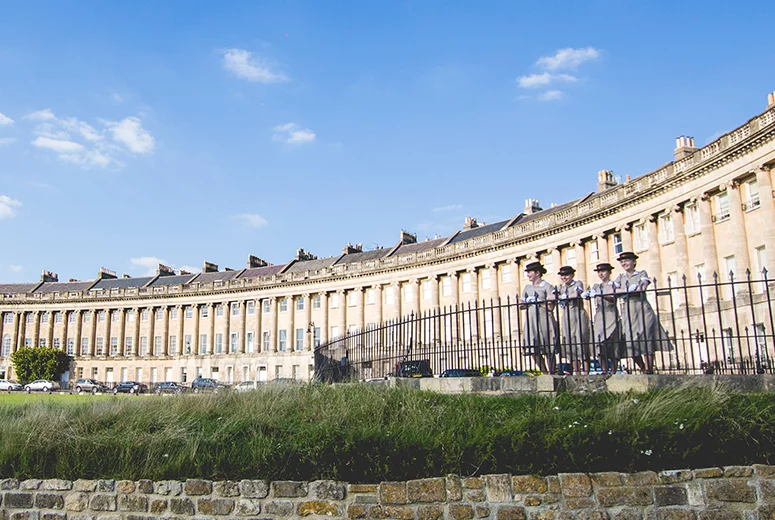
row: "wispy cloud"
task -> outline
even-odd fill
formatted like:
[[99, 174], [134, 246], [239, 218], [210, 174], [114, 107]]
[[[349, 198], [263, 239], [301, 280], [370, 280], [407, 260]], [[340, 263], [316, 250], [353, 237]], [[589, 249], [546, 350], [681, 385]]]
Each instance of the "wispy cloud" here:
[[458, 210], [462, 209], [462, 204], [449, 204], [451, 205], [447, 205], [433, 208], [432, 211], [436, 213], [443, 212]]
[[600, 56], [600, 51], [592, 47], [585, 48], [567, 48], [558, 50], [553, 56], [547, 56], [539, 58], [536, 64], [540, 68], [551, 71], [558, 70], [572, 70], [577, 68], [585, 62], [595, 60]]
[[9, 126], [13, 124], [14, 120], [7, 116], [2, 113], [0, 113], [0, 126]]
[[124, 102], [124, 98], [118, 93], [113, 93], [112, 96], [113, 100], [119, 103], [123, 103]]
[[15, 199], [13, 199], [5, 195], [0, 195], [0, 220], [8, 218], [12, 218], [16, 216], [16, 209], [22, 206], [21, 202]]
[[270, 66], [264, 59], [255, 56], [247, 50], [231, 48], [223, 51], [223, 62], [224, 68], [239, 78], [254, 82], [266, 84], [277, 83], [288, 81], [288, 78], [284, 74], [271, 70]]
[[273, 140], [285, 142], [291, 144], [305, 144], [314, 142], [316, 139], [316, 135], [311, 129], [302, 128], [295, 123], [288, 123], [276, 126], [273, 129], [275, 133], [273, 136]]
[[576, 82], [577, 78], [574, 76], [566, 74], [551, 74], [547, 72], [537, 74], [532, 74], [525, 76], [521, 76], [517, 78], [517, 84], [522, 88], [534, 88], [547, 86], [556, 82], [565, 82], [569, 83]]
[[94, 167], [123, 166], [122, 158], [128, 155], [142, 155], [152, 153], [155, 147], [155, 140], [143, 126], [141, 120], [136, 117], [127, 117], [119, 121], [99, 120], [101, 126], [99, 129], [74, 117], [58, 118], [50, 108], [29, 113], [24, 119], [38, 122], [32, 132], [36, 137], [30, 142], [33, 146], [55, 152], [60, 160], [81, 166], [86, 169]]
[[15, 142], [17, 138], [13, 138], [8, 137], [4, 138], [0, 138], [0, 147], [6, 146], [11, 144]]
[[131, 265], [135, 268], [146, 269], [142, 274], [146, 276], [150, 276], [155, 275], [158, 268], [158, 264], [168, 265], [166, 260], [157, 257], [150, 256], [131, 258], [130, 261]]
[[552, 101], [561, 99], [565, 97], [565, 92], [558, 90], [550, 90], [543, 93], [538, 96], [538, 100], [543, 101]]
[[260, 228], [267, 227], [269, 224], [267, 220], [263, 217], [257, 214], [248, 213], [244, 213], [236, 216], [236, 218], [242, 221], [247, 225], [254, 228]]
[[17, 273], [22, 271], [23, 267], [19, 265], [9, 265], [10, 270]]

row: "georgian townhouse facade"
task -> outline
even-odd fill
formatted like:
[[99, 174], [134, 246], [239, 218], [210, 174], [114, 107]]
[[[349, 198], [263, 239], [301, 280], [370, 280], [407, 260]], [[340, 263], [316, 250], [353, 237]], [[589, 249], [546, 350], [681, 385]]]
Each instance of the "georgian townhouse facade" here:
[[[74, 357], [68, 378], [92, 377], [105, 381], [190, 381], [199, 375], [231, 382], [288, 378], [307, 380], [313, 377], [314, 347], [338, 336], [408, 315], [479, 301], [518, 297], [525, 282], [523, 266], [538, 259], [547, 267], [549, 282], [558, 283], [557, 269], [564, 264], [576, 267], [578, 280], [595, 281], [595, 264], [614, 261], [622, 250], [639, 254], [638, 267], [646, 270], [661, 286], [680, 285], [682, 278], [709, 280], [715, 272], [722, 282], [732, 274], [737, 281], [771, 266], [775, 253], [775, 209], [772, 175], [775, 164], [775, 95], [770, 93], [766, 110], [700, 149], [691, 137], [678, 137], [673, 161], [641, 176], [619, 180], [608, 170], [597, 172], [597, 189], [567, 203], [542, 209], [538, 201], [528, 199], [522, 212], [507, 220], [482, 225], [470, 217], [462, 229], [447, 237], [418, 242], [415, 236], [402, 231], [394, 247], [366, 251], [348, 244], [339, 255], [320, 259], [300, 249], [294, 259], [276, 266], [251, 255], [244, 270], [222, 270], [206, 261], [202, 274], [177, 273], [161, 264], [155, 276], [130, 279], [101, 268], [96, 280], [63, 282], [46, 270], [37, 283], [0, 284], [0, 377], [13, 378], [10, 354], [22, 346], [54, 346]], [[684, 303], [688, 313], [704, 303], [693, 293]], [[492, 334], [514, 334], [498, 322]], [[720, 313], [724, 302], [716, 302]]]

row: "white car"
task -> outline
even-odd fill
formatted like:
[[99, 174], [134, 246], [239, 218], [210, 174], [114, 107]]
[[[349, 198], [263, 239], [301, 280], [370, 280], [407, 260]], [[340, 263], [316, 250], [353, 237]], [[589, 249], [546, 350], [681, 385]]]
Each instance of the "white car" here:
[[54, 390], [58, 390], [60, 386], [58, 382], [47, 380], [36, 380], [30, 383], [29, 383], [24, 386], [24, 390], [28, 393], [32, 391], [40, 391], [50, 393]]
[[19, 391], [23, 389], [22, 385], [15, 382], [4, 379], [0, 379], [0, 391], [9, 391], [7, 392], [15, 391]]
[[234, 390], [238, 392], [245, 392], [258, 389], [260, 382], [253, 380], [248, 380], [240, 383], [235, 386]]

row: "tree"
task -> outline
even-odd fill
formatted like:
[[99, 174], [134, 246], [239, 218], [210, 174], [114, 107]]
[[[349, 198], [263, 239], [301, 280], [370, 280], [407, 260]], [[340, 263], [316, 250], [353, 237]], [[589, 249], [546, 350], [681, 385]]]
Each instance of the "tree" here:
[[56, 348], [38, 347], [39, 348], [22, 347], [12, 354], [11, 358], [17, 377], [22, 384], [37, 379], [45, 379], [58, 381], [63, 373], [69, 368], [70, 360], [66, 353]]

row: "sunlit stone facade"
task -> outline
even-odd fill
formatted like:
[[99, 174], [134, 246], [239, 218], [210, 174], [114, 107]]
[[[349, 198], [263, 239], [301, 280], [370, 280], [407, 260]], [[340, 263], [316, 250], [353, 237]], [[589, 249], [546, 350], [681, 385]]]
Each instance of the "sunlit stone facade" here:
[[704, 147], [695, 149], [692, 137], [679, 137], [674, 154], [675, 160], [647, 174], [621, 182], [608, 171], [599, 171], [597, 191], [544, 210], [531, 198], [523, 211], [509, 220], [483, 225], [469, 218], [463, 229], [450, 236], [423, 242], [403, 231], [396, 246], [366, 252], [349, 244], [338, 257], [316, 258], [300, 249], [296, 258], [282, 265], [270, 265], [251, 255], [246, 269], [221, 271], [207, 262], [201, 274], [175, 273], [161, 265], [156, 276], [140, 278], [118, 277], [103, 268], [96, 280], [60, 282], [53, 273], [44, 272], [39, 283], [0, 284], [0, 376], [14, 377], [9, 355], [21, 346], [55, 346], [74, 356], [68, 378], [93, 377], [105, 381], [190, 381], [199, 375], [231, 382], [285, 378], [308, 380], [313, 376], [313, 346], [350, 331], [409, 314], [479, 300], [514, 298], [522, 291], [524, 264], [539, 259], [549, 269], [548, 281], [557, 282], [556, 271], [562, 265], [575, 265], [578, 279], [595, 280], [593, 269], [598, 262], [614, 261], [618, 252], [630, 250], [640, 255], [639, 265], [660, 283], [678, 283], [682, 276], [710, 278], [715, 271], [723, 279], [731, 270], [737, 279], [744, 278], [746, 268], [758, 273], [775, 257], [775, 208], [771, 173], [775, 166], [775, 97], [770, 93], [767, 110]]

